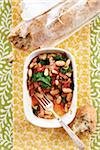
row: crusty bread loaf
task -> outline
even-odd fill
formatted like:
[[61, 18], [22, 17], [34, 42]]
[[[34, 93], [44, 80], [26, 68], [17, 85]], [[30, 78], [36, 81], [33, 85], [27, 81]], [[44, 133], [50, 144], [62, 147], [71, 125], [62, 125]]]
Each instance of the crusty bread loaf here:
[[87, 104], [79, 108], [77, 112], [76, 117], [73, 122], [72, 125], [74, 126], [72, 127], [75, 133], [87, 132], [91, 132], [90, 133], [94, 131], [95, 131], [96, 127], [96, 121], [97, 117], [96, 116], [96, 112], [95, 108], [91, 105], [89, 104]]
[[[48, 24], [48, 19], [51, 12], [52, 15], [52, 10], [48, 12], [47, 12], [41, 16], [34, 19], [30, 21], [24, 22], [26, 21], [21, 22], [11, 33], [8, 38], [15, 47], [21, 49], [25, 50], [28, 49], [35, 49], [43, 47], [48, 46], [54, 45], [61, 41], [70, 35], [76, 30], [90, 20], [97, 14], [99, 13], [100, 9], [100, 0], [85, 0], [81, 3], [76, 3], [78, 4], [74, 6], [76, 7], [70, 7], [72, 8], [68, 9], [69, 3], [67, 1], [57, 9], [59, 10], [58, 16], [55, 16], [55, 19], [51, 19], [50, 24]], [[75, 0], [71, 0], [71, 4], [74, 3]]]

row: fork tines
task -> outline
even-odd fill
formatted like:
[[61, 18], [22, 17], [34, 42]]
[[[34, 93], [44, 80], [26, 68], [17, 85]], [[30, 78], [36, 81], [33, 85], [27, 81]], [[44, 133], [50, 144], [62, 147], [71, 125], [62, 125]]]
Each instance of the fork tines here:
[[46, 107], [50, 102], [50, 101], [46, 95], [44, 93], [41, 98], [36, 94], [38, 93], [34, 93], [34, 95], [35, 97], [43, 108], [46, 109]]

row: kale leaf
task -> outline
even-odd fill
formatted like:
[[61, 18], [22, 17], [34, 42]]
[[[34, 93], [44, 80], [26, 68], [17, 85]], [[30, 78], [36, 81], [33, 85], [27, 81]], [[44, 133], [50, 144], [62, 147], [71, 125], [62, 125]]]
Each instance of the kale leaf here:
[[32, 76], [32, 81], [36, 82], [40, 81], [48, 85], [49, 86], [51, 86], [51, 78], [52, 77], [48, 76], [45, 77], [43, 72], [36, 72], [38, 73], [34, 73]]
[[43, 89], [50, 88], [50, 86], [46, 84], [43, 82], [42, 82], [41, 86]]
[[42, 77], [37, 79], [37, 81], [41, 81], [50, 86], [51, 86], [51, 82], [50, 84], [51, 79], [50, 76], [46, 76], [48, 77]]
[[54, 60], [57, 61], [61, 60], [66, 61], [67, 59], [68, 58], [60, 55], [56, 55], [55, 57], [54, 55]]
[[66, 74], [67, 73], [67, 69], [61, 68], [60, 71], [62, 74]]
[[49, 65], [50, 63], [48, 58], [44, 59], [46, 60], [40, 60], [39, 63], [43, 65]]
[[72, 67], [70, 65], [67, 69], [61, 68], [60, 67], [60, 71], [62, 74], [66, 74], [68, 72], [72, 71]]
[[37, 80], [43, 76], [43, 72], [36, 72], [38, 73], [34, 73], [32, 76], [32, 81], [37, 82]]

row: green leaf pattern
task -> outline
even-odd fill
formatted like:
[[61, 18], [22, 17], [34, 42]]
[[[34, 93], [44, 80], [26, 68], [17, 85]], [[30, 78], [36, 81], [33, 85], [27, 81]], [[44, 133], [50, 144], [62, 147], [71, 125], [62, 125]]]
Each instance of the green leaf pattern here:
[[100, 15], [95, 19], [96, 20], [92, 22], [91, 27], [91, 95], [93, 104], [97, 111], [97, 127], [95, 132], [92, 136], [91, 139], [91, 149], [94, 150], [100, 150]]
[[0, 0], [0, 150], [11, 150], [12, 148], [12, 112], [11, 108], [12, 92], [12, 82], [11, 69], [11, 65], [6, 58], [10, 53], [12, 49], [10, 44], [7, 39], [7, 35], [9, 34], [11, 25], [11, 2], [8, 0]]
[[2, 7], [3, 1], [4, 0], [0, 0], [0, 9]]
[[[11, 68], [11, 64], [7, 61], [6, 57], [8, 56], [12, 49], [11, 50], [11, 46], [7, 39], [7, 35], [9, 34], [11, 25], [11, 1], [9, 0], [0, 0], [0, 150], [11, 150], [13, 145], [12, 140], [12, 95], [12, 79], [11, 72], [12, 74]], [[91, 140], [91, 149], [94, 150], [99, 150], [100, 148], [100, 17], [99, 15], [91, 25], [91, 95], [93, 104], [97, 111], [97, 128], [94, 134], [92, 135]]]

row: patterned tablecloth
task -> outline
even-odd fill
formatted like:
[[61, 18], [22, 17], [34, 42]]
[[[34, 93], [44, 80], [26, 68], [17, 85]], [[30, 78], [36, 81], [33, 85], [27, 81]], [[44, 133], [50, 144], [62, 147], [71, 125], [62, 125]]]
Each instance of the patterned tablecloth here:
[[[0, 150], [12, 150], [12, 146], [14, 150], [66, 150], [64, 149], [71, 150], [75, 150], [77, 149], [70, 139], [66, 134], [62, 128], [58, 129], [42, 129], [38, 127], [31, 125], [25, 118], [23, 110], [22, 95], [22, 83], [23, 69], [24, 61], [26, 57], [30, 52], [26, 52], [18, 51], [14, 50], [16, 57], [16, 61], [14, 62], [12, 67], [8, 60], [6, 59], [9, 54], [12, 50], [11, 46], [7, 39], [7, 35], [9, 34], [12, 21], [11, 20], [11, 0], [1, 0], [0, 3]], [[100, 56], [100, 15], [95, 20], [95, 21], [91, 23], [91, 31], [90, 29], [90, 25], [87, 25], [73, 36], [66, 40], [57, 47], [68, 49], [74, 55], [76, 60], [78, 73], [78, 107], [88, 102], [93, 103], [93, 104], [97, 111], [97, 128], [94, 134], [92, 135], [90, 141], [90, 136], [85, 135], [80, 137], [84, 142], [86, 146], [86, 150], [92, 149], [93, 150], [99, 150], [100, 148], [100, 93], [99, 86], [100, 80], [99, 76]], [[13, 21], [13, 25], [16, 25], [20, 19], [19, 14], [19, 8], [18, 6], [19, 0], [17, 0], [12, 2], [12, 6], [13, 16], [12, 14]], [[13, 121], [12, 118], [12, 102], [13, 104]], [[13, 88], [13, 103], [12, 100], [12, 90]], [[12, 81], [14, 86], [12, 87]], [[12, 131], [13, 127], [13, 132]], [[13, 80], [12, 79], [13, 76]]]

